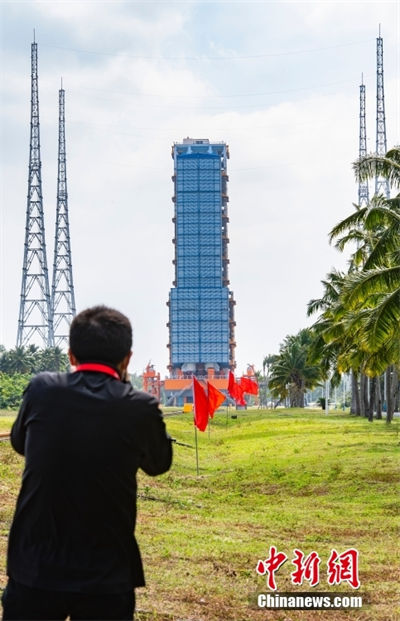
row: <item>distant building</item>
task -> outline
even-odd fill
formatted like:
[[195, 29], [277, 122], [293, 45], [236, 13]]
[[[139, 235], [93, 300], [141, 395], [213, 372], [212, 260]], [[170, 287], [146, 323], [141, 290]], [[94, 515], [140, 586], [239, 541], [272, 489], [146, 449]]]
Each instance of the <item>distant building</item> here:
[[189, 391], [191, 376], [215, 379], [213, 383], [221, 388], [226, 388], [228, 371], [235, 369], [234, 304], [233, 294], [228, 287], [228, 240], [227, 232], [228, 216], [227, 171], [228, 147], [224, 142], [212, 143], [207, 139], [197, 139], [185, 138], [182, 143], [175, 143], [171, 149], [174, 162], [174, 209], [175, 278], [169, 297], [169, 362], [170, 380], [166, 380], [164, 388], [167, 399], [178, 405], [190, 400]]

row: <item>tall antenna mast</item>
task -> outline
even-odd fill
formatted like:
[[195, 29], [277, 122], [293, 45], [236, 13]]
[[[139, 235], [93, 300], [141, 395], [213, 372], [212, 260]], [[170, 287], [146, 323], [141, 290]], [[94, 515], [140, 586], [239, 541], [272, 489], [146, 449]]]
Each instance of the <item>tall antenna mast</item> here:
[[[377, 106], [376, 129], [376, 154], [380, 156], [384, 156], [387, 150], [386, 131], [385, 109], [384, 96], [384, 82], [383, 59], [383, 40], [381, 36], [380, 25], [379, 26], [379, 35], [377, 39]], [[387, 198], [390, 197], [389, 181], [377, 175], [375, 178], [375, 195], [382, 194]]]
[[40, 344], [44, 347], [50, 347], [54, 345], [46, 250], [41, 175], [40, 136], [38, 85], [38, 68], [37, 45], [35, 40], [31, 45], [31, 102], [30, 147], [27, 206], [21, 293], [17, 337], [17, 346], [25, 346], [30, 343]]
[[54, 338], [55, 345], [60, 347], [68, 345], [69, 327], [71, 322], [76, 313], [72, 269], [68, 208], [67, 178], [66, 169], [65, 115], [65, 91], [62, 86], [62, 78], [59, 93], [59, 126], [58, 161], [57, 203], [53, 268], [52, 291], [51, 295]]
[[[363, 81], [363, 73], [362, 75], [360, 89], [360, 122], [359, 145], [359, 158], [365, 157], [367, 153], [366, 119], [366, 90]], [[360, 208], [367, 206], [369, 202], [369, 194], [368, 181], [360, 181], [358, 189], [358, 204]]]

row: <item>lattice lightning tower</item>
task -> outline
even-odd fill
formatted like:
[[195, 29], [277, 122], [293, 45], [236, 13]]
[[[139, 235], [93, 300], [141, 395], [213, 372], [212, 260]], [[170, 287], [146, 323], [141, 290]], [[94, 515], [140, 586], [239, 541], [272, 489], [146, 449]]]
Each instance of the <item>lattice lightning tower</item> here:
[[76, 313], [72, 269], [68, 208], [67, 178], [66, 169], [65, 115], [65, 91], [61, 85], [59, 92], [59, 126], [58, 159], [57, 202], [55, 237], [53, 271], [51, 299], [54, 337], [54, 345], [62, 347], [68, 345], [69, 326]]
[[[359, 146], [359, 157], [361, 158], [367, 156], [367, 147], [366, 124], [366, 93], [365, 86], [363, 82], [363, 75], [360, 87], [360, 123]], [[369, 202], [369, 194], [368, 181], [360, 181], [358, 191], [358, 204], [361, 208], [367, 206]]]
[[[380, 25], [379, 28], [379, 36], [377, 39], [377, 106], [376, 129], [376, 153], [381, 156], [385, 155], [387, 150], [386, 133], [385, 108], [384, 95], [384, 82], [383, 59], [383, 40], [380, 34]], [[390, 198], [390, 192], [389, 181], [379, 176], [376, 176], [375, 181], [375, 195], [382, 194], [387, 198]]]
[[45, 347], [50, 347], [54, 345], [46, 250], [42, 192], [40, 143], [39, 105], [38, 88], [38, 67], [37, 44], [34, 40], [31, 46], [31, 103], [30, 148], [26, 221], [21, 293], [17, 338], [17, 346], [24, 346], [30, 343], [40, 344]]

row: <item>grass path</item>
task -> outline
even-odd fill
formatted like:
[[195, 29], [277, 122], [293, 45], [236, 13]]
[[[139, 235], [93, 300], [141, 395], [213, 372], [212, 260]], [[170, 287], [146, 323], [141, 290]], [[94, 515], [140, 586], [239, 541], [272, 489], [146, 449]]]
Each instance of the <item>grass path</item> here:
[[[219, 621], [330, 619], [394, 620], [399, 618], [398, 539], [399, 421], [387, 426], [384, 421], [369, 422], [334, 411], [327, 416], [320, 411], [281, 410], [239, 412], [236, 421], [219, 412], [212, 422], [210, 433], [199, 433], [200, 476], [196, 477], [195, 450], [175, 445], [174, 467], [169, 473], [154, 479], [140, 473], [137, 535], [142, 551], [148, 587], [137, 591], [138, 621], [194, 620]], [[295, 587], [290, 583], [291, 561], [295, 547], [307, 554], [314, 550], [321, 556], [321, 579], [316, 591], [352, 592], [347, 584], [329, 588], [326, 579], [326, 562], [333, 547], [340, 553], [351, 547], [358, 548], [361, 586], [358, 593], [369, 601], [360, 611], [269, 611], [253, 605], [255, 592], [267, 592], [265, 578], [257, 575], [254, 569], [259, 558], [265, 559], [271, 544], [288, 555], [289, 561], [277, 572], [278, 591], [312, 591], [308, 586]], [[4, 558], [7, 533], [19, 484], [22, 462], [6, 442], [1, 442], [0, 516], [1, 554], [0, 584], [4, 584]], [[181, 442], [194, 445], [193, 425], [190, 414], [166, 418], [169, 432]], [[0, 416], [0, 432], [12, 421]]]

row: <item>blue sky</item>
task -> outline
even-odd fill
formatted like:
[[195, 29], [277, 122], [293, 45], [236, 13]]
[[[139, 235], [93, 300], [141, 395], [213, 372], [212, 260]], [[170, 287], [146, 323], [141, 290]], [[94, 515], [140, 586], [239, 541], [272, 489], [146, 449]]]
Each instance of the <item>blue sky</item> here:
[[66, 94], [66, 123], [68, 188], [76, 300], [79, 309], [97, 303], [111, 304], [130, 315], [135, 332], [133, 371], [141, 372], [150, 359], [162, 374], [166, 373], [168, 332], [166, 299], [173, 280], [172, 170], [171, 144], [187, 136], [224, 140], [229, 144], [230, 283], [236, 299], [238, 374], [251, 362], [261, 369], [263, 355], [276, 351], [283, 338], [310, 323], [306, 316], [306, 303], [321, 293], [320, 281], [332, 267], [345, 268], [346, 258], [328, 245], [328, 234], [335, 222], [349, 214], [358, 194], [350, 164], [358, 155], [358, 90], [362, 71], [367, 89], [367, 127], [369, 151], [375, 149], [375, 78], [376, 38], [380, 22], [384, 41], [385, 87], [388, 145], [399, 144], [400, 2], [31, 2], [0, 2], [2, 52], [1, 99], [2, 146], [1, 150], [2, 202], [0, 341], [9, 348], [15, 345], [23, 253], [29, 143], [30, 83], [30, 46], [34, 27], [39, 48], [39, 83], [43, 190], [49, 265], [52, 261], [57, 170], [58, 92], [62, 75]]

